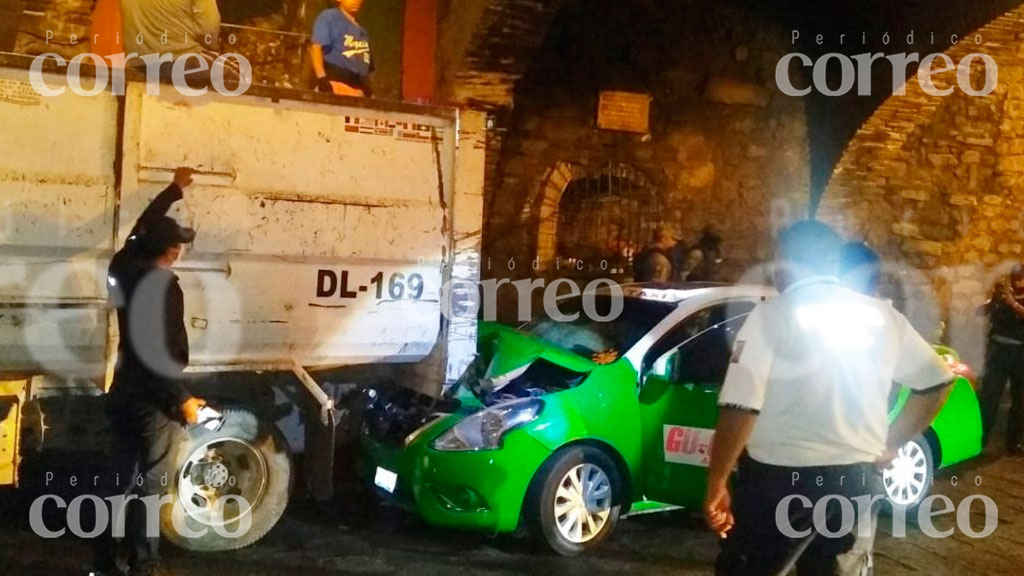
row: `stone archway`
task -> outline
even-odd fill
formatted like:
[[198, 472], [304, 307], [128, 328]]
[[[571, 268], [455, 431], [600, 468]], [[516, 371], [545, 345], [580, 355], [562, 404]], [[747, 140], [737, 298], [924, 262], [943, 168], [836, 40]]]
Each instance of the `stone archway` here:
[[575, 179], [582, 177], [585, 171], [582, 165], [566, 161], [559, 161], [549, 169], [542, 179], [537, 198], [524, 212], [522, 221], [524, 225], [532, 220], [537, 222], [536, 235], [536, 261], [539, 270], [549, 270], [554, 267], [557, 254], [557, 234], [560, 203], [563, 195], [571, 182]]
[[599, 270], [606, 276], [629, 273], [632, 255], [648, 243], [657, 227], [667, 223], [661, 208], [662, 199], [657, 187], [643, 172], [629, 163], [607, 162], [595, 165], [559, 161], [544, 174], [534, 200], [522, 214], [522, 224], [536, 222], [534, 266], [536, 270], [547, 272], [558, 269], [569, 275], [588, 275]]
[[485, 108], [512, 108], [514, 83], [523, 75], [534, 53], [540, 45], [551, 21], [563, 0], [451, 0], [441, 17], [439, 51], [440, 86], [442, 99]]
[[[888, 259], [907, 271], [926, 270], [924, 291], [951, 322], [977, 323], [974, 311], [987, 297], [993, 278], [1024, 254], [1024, 114], [1024, 20], [1024, 5], [974, 31], [944, 53], [956, 64], [973, 52], [988, 55], [998, 64], [998, 83], [990, 95], [970, 96], [958, 86], [955, 72], [933, 76], [937, 89], [954, 88], [947, 97], [927, 94], [914, 75], [907, 82], [905, 95], [892, 95], [880, 105], [848, 144], [827, 188], [817, 215], [847, 235], [865, 239]], [[971, 84], [976, 90], [984, 85], [985, 64], [977, 57], [970, 63]], [[969, 330], [972, 339], [978, 335], [976, 327]]]

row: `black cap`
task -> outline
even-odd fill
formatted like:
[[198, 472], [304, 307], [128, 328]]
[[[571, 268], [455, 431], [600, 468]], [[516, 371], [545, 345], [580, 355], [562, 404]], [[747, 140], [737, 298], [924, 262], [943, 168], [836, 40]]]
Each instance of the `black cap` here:
[[194, 241], [196, 233], [193, 229], [180, 226], [172, 217], [162, 216], [147, 224], [140, 232], [139, 239], [150, 254], [158, 254], [162, 253], [172, 246], [183, 244], [188, 244]]

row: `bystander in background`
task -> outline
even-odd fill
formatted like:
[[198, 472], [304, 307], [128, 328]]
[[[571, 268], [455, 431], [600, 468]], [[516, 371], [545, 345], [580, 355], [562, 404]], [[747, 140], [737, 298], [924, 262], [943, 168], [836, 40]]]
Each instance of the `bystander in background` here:
[[364, 0], [337, 0], [337, 7], [325, 10], [319, 15], [314, 23], [310, 53], [318, 90], [339, 95], [360, 96], [372, 96], [370, 80], [374, 67], [369, 34], [356, 20]]
[[984, 372], [980, 398], [983, 421], [983, 442], [987, 444], [997, 423], [1000, 404], [1008, 381], [1010, 385], [1011, 405], [1009, 410], [1005, 442], [1006, 453], [1013, 455], [1024, 454], [1021, 442], [1024, 429], [1024, 265], [1017, 264], [1012, 270], [1008, 278], [996, 285], [991, 298], [985, 307], [990, 319]]
[[643, 249], [634, 259], [634, 281], [639, 282], [670, 282], [673, 278], [672, 256], [676, 243], [675, 234], [668, 228], [663, 226], [655, 229], [654, 242]]
[[673, 265], [676, 278], [682, 281], [705, 282], [719, 281], [719, 266], [722, 260], [721, 253], [721, 237], [707, 228], [696, 243], [688, 247], [679, 244], [673, 251]]

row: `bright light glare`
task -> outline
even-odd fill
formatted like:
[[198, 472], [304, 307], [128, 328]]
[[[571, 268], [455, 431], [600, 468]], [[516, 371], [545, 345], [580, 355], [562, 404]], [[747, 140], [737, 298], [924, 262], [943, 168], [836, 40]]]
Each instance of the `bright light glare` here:
[[800, 327], [806, 330], [813, 331], [830, 347], [865, 348], [874, 344], [874, 333], [885, 324], [882, 317], [876, 308], [863, 304], [850, 304], [818, 303], [803, 305], [797, 308], [796, 313]]

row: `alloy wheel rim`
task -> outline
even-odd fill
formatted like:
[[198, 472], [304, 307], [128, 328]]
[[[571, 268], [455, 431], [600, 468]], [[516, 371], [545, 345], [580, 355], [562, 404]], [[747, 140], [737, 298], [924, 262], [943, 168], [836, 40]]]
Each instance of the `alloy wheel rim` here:
[[220, 438], [206, 443], [192, 451], [179, 473], [177, 489], [179, 501], [187, 516], [207, 526], [223, 526], [231, 524], [252, 513], [266, 491], [268, 476], [268, 467], [265, 460], [258, 450], [246, 441], [234, 438]]
[[927, 487], [928, 473], [928, 466], [925, 449], [915, 441], [911, 441], [897, 450], [896, 456], [883, 472], [883, 484], [887, 496], [893, 503], [903, 506], [911, 505], [919, 500]]
[[608, 521], [612, 506], [612, 490], [610, 481], [606, 473], [596, 465], [585, 463], [571, 468], [561, 480], [556, 491], [553, 506], [555, 523], [561, 536], [573, 544], [582, 544], [591, 540], [601, 533]]

